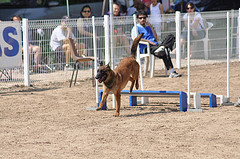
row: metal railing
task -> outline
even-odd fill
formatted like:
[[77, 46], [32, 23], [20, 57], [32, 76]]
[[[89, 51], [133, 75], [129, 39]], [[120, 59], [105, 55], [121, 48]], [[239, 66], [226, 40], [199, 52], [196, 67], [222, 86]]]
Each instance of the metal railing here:
[[[72, 27], [72, 31], [78, 43], [83, 43], [86, 49], [78, 51], [83, 51], [88, 56], [94, 56], [93, 40], [96, 40], [97, 52], [97, 57], [99, 62], [101, 61], [105, 62], [109, 55], [112, 55], [111, 60], [116, 66], [121, 59], [129, 55], [129, 52], [132, 41], [131, 34], [132, 27], [134, 26], [133, 17], [121, 17], [113, 18], [113, 42], [111, 43], [110, 33], [105, 31], [106, 27], [104, 18], [110, 18], [107, 16], [103, 17], [94, 17], [95, 21], [96, 37], [84, 34], [79, 31], [82, 28], [91, 33], [92, 33], [92, 19], [86, 20], [81, 24], [78, 19], [70, 19], [68, 24]], [[70, 80], [71, 74], [73, 72], [64, 70], [66, 62], [66, 56], [64, 51], [53, 51], [49, 46], [52, 32], [57, 26], [61, 25], [61, 19], [55, 19], [53, 20], [29, 20], [28, 23], [29, 45], [31, 45], [39, 47], [41, 52], [38, 57], [40, 56], [39, 61], [36, 56], [36, 52], [32, 50], [29, 51], [29, 59], [30, 64], [29, 68], [30, 74], [30, 82], [49, 82], [66, 81]], [[191, 64], [193, 65], [201, 63], [211, 63], [226, 60], [227, 42], [227, 11], [221, 12], [202, 12], [201, 15], [208, 22], [212, 23], [213, 25], [208, 31], [208, 39], [207, 37], [208, 46], [207, 51], [208, 55], [207, 59], [204, 55], [204, 41], [201, 39], [192, 41], [193, 45]], [[239, 59], [239, 38], [238, 19], [239, 15], [238, 11], [231, 10], [230, 13], [230, 58], [235, 60]], [[181, 33], [183, 26], [183, 14], [178, 17], [180, 18], [176, 20], [177, 14], [166, 14], [162, 19], [162, 23], [164, 23], [164, 29], [162, 30], [160, 39], [162, 39], [169, 34], [174, 34], [177, 38], [181, 38], [181, 36], [176, 36], [177, 31]], [[20, 68], [8, 69], [2, 69], [0, 73], [1, 86], [5, 86], [6, 84], [21, 83], [24, 81], [23, 70], [23, 64]], [[180, 51], [180, 59], [178, 55], [178, 51], [175, 57], [174, 53], [172, 56], [177, 68], [186, 67], [186, 51], [181, 46]], [[92, 63], [85, 62], [80, 65], [79, 78], [92, 78], [91, 66], [93, 67]], [[180, 25], [178, 28], [176, 22], [180, 21]], [[74, 61], [70, 59], [70, 64], [73, 65]], [[176, 47], [179, 40], [180, 39], [176, 39]], [[109, 36], [109, 40], [105, 38]], [[111, 50], [114, 53], [110, 54]]]

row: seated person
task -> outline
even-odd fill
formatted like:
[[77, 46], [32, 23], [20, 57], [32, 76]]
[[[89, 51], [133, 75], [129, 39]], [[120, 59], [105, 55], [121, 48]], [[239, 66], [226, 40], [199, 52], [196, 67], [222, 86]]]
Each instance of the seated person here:
[[[115, 37], [114, 42], [114, 46], [117, 46], [117, 42], [121, 43], [119, 44], [125, 47], [124, 48], [127, 54], [130, 55], [131, 53], [129, 40], [128, 40], [126, 35], [124, 33], [121, 26], [122, 23], [120, 21], [119, 24], [116, 24], [118, 22], [115, 22], [114, 31]], [[120, 17], [120, 9], [118, 4], [116, 3], [114, 3], [113, 6], [113, 16], [116, 17]], [[116, 21], [120, 19], [114, 19]], [[116, 53], [116, 50], [115, 51]]]
[[[53, 31], [51, 36], [50, 45], [52, 50], [55, 51], [59, 51], [64, 50], [66, 55], [66, 65], [65, 69], [68, 70], [73, 70], [73, 69], [69, 64], [70, 62], [70, 58], [71, 54], [70, 49], [68, 38], [71, 38], [75, 40], [75, 38], [72, 32], [72, 28], [70, 27], [68, 23], [69, 23], [69, 17], [67, 16], [63, 16], [61, 21], [61, 25], [57, 26]], [[82, 43], [79, 44], [75, 42], [75, 45], [78, 51], [80, 56], [85, 54], [84, 49], [85, 49], [85, 45], [86, 44]]]
[[[201, 39], [205, 37], [205, 30], [202, 17], [200, 13], [195, 11], [195, 5], [191, 2], [189, 2], [186, 6], [187, 13], [183, 16], [184, 22], [185, 27], [184, 27], [180, 42], [181, 47], [183, 45], [187, 39], [187, 35], [188, 27], [187, 29], [188, 23], [188, 14], [190, 17], [190, 40], [197, 40]], [[190, 58], [192, 55], [192, 46], [191, 44], [190, 51]], [[176, 50], [176, 49], [174, 49], [173, 51], [175, 54]]]
[[144, 4], [145, 3], [140, 0], [134, 0], [134, 4], [128, 8], [127, 12], [127, 16], [132, 16], [133, 14], [137, 14], [137, 11], [142, 10], [146, 11], [149, 15], [150, 13], [150, 3], [148, 7]]
[[[40, 62], [40, 60], [42, 56], [42, 52], [41, 47], [37, 45], [32, 45], [30, 42], [29, 45], [29, 64], [30, 66], [33, 58], [33, 54], [34, 56], [34, 60], [35, 68], [34, 66], [33, 71], [38, 71], [38, 65]], [[19, 15], [15, 15], [11, 17], [11, 21], [21, 21], [22, 19]], [[29, 40], [32, 39], [30, 32], [29, 33]]]
[[[165, 65], [167, 69], [170, 73], [169, 78], [177, 77], [181, 77], [181, 75], [179, 74], [174, 70], [170, 55], [169, 56], [169, 52], [166, 53], [165, 51], [165, 47], [171, 49], [172, 46], [167, 46], [159, 45], [156, 39], [157, 39], [157, 35], [156, 32], [153, 27], [150, 23], [146, 22], [147, 14], [145, 11], [141, 10], [139, 10], [137, 14], [138, 24], [137, 23], [138, 34], [136, 34], [136, 29], [137, 28], [133, 27], [132, 32], [132, 36], [133, 38], [137, 36], [139, 34], [144, 33], [144, 34], [141, 40], [144, 41], [149, 42], [151, 54], [153, 54], [158, 57], [162, 59], [163, 59]], [[141, 54], [142, 53], [143, 53], [145, 48], [147, 47], [146, 45], [142, 45], [140, 44], [139, 46]], [[174, 41], [173, 39], [171, 42], [171, 45], [173, 45]]]
[[134, 0], [134, 4], [133, 5], [128, 7], [127, 10], [127, 16], [131, 16], [137, 13], [138, 0]]
[[128, 6], [127, 8], [128, 4], [128, 1], [124, 0], [116, 0], [114, 1], [118, 4], [120, 11], [120, 15], [122, 16], [126, 16], [127, 14], [127, 10]]
[[[187, 4], [190, 0], [175, 0], [173, 4], [175, 5], [171, 6], [173, 10], [174, 9], [176, 11], [180, 11], [182, 13], [186, 13], [187, 12], [186, 8]], [[198, 11], [199, 11], [197, 7], [195, 5], [195, 10]]]
[[[89, 5], [85, 5], [84, 7], [83, 5], [81, 12], [80, 11], [80, 16], [77, 21], [77, 28], [80, 35], [80, 41], [83, 43], [85, 43], [85, 45], [88, 49], [88, 56], [93, 56], [94, 52], [93, 54], [93, 29], [92, 25], [88, 25], [91, 24], [92, 24], [91, 13], [91, 9]], [[95, 38], [99, 39], [98, 37]]]

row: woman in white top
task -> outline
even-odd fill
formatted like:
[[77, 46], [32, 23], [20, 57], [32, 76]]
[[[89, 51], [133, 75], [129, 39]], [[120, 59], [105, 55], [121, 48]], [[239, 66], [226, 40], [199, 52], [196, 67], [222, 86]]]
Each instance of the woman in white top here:
[[183, 20], [184, 20], [185, 27], [183, 31], [182, 37], [186, 42], [187, 38], [187, 34], [188, 18], [188, 14], [190, 17], [190, 28], [191, 32], [190, 34], [191, 40], [195, 40], [204, 38], [205, 36], [204, 26], [202, 17], [200, 13], [195, 11], [195, 7], [193, 3], [191, 2], [189, 2], [186, 6], [187, 13], [183, 16]]
[[164, 13], [163, 7], [161, 3], [156, 0], [151, 0], [150, 11], [150, 22], [153, 26], [159, 38], [161, 35], [161, 31], [163, 27], [163, 25], [161, 25], [162, 21], [161, 17]]
[[[192, 2], [188, 2], [186, 6], [187, 13], [183, 16], [184, 24], [185, 26], [182, 33], [180, 42], [181, 46], [184, 45], [184, 44], [187, 39], [187, 35], [188, 27], [187, 29], [188, 23], [188, 14], [190, 17], [190, 40], [196, 40], [201, 39], [205, 37], [205, 30], [203, 21], [202, 17], [200, 13], [195, 11], [195, 7], [193, 3]], [[192, 51], [192, 46], [191, 44], [190, 51], [191, 53]], [[174, 53], [176, 50], [175, 48], [172, 52]], [[189, 55], [192, 56], [192, 54]]]

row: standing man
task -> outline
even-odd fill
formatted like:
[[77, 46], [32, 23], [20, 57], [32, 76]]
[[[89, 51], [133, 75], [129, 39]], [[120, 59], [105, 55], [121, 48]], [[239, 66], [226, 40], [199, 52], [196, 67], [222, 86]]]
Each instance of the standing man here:
[[[174, 70], [170, 55], [169, 53], [165, 51], [165, 48], [166, 46], [158, 44], [157, 40], [157, 36], [156, 32], [153, 27], [150, 23], [146, 22], [147, 17], [147, 13], [145, 11], [141, 10], [139, 10], [137, 14], [138, 23], [137, 26], [138, 32], [136, 35], [136, 28], [133, 27], [132, 32], [132, 37], [134, 38], [139, 34], [144, 33], [144, 34], [141, 40], [144, 41], [148, 42], [150, 45], [150, 52], [156, 56], [162, 59], [163, 59], [165, 65], [167, 69], [170, 73], [169, 78], [180, 77], [182, 76], [179, 74]], [[143, 54], [147, 46], [142, 44], [139, 45], [140, 48], [140, 52]], [[169, 41], [173, 44], [174, 40], [174, 37], [171, 38], [173, 39]], [[172, 49], [171, 47], [170, 49]]]
[[70, 38], [74, 39], [76, 48], [77, 48], [78, 52], [80, 56], [85, 54], [84, 49], [85, 51], [85, 44], [83, 43], [77, 44], [74, 35], [72, 32], [72, 28], [69, 25], [69, 17], [67, 16], [63, 16], [61, 21], [61, 25], [57, 26], [53, 31], [51, 36], [50, 45], [52, 50], [55, 51], [59, 51], [64, 50], [66, 55], [66, 65], [65, 70], [73, 70], [72, 66], [70, 66], [70, 58], [71, 54], [70, 49], [69, 42], [68, 38]]

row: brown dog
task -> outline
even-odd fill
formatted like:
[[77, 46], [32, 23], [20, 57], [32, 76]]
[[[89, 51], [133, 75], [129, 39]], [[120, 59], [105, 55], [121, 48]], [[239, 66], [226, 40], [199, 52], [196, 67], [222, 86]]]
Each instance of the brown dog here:
[[97, 110], [101, 110], [108, 96], [110, 91], [112, 91], [116, 99], [116, 111], [115, 116], [119, 116], [121, 101], [121, 92], [125, 87], [127, 85], [128, 81], [131, 81], [130, 92], [131, 94], [134, 85], [135, 83], [135, 88], [138, 89], [139, 87], [138, 79], [139, 77], [139, 65], [136, 60], [135, 60], [137, 47], [139, 42], [143, 35], [143, 33], [136, 37], [132, 45], [130, 57], [127, 57], [122, 60], [114, 70], [110, 68], [109, 64], [105, 65], [101, 63], [99, 68], [97, 72], [96, 78], [100, 83], [103, 82], [103, 94], [100, 105], [97, 109]]

